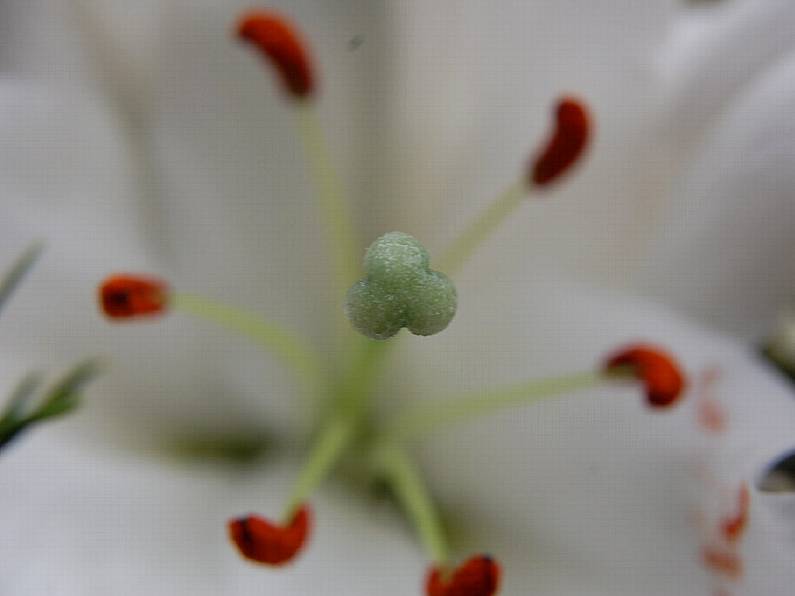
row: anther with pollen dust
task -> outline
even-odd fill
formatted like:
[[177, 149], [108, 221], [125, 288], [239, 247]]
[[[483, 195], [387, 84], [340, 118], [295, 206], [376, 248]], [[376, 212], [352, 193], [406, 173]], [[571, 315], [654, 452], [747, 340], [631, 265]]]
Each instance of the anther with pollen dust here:
[[292, 561], [305, 544], [310, 533], [312, 518], [310, 508], [304, 504], [286, 525], [277, 525], [255, 514], [229, 520], [228, 529], [230, 538], [242, 556], [254, 562], [275, 566], [281, 566]]
[[169, 293], [168, 286], [164, 281], [157, 278], [148, 276], [127, 274], [118, 274], [106, 278], [99, 287], [99, 299], [104, 314], [111, 319], [129, 319], [147, 317], [163, 313], [167, 309]]
[[295, 27], [284, 17], [272, 11], [256, 10], [246, 14], [238, 21], [237, 34], [239, 38], [255, 46], [273, 66], [279, 75], [286, 92], [296, 98], [306, 98], [312, 95], [316, 85], [314, 73], [306, 44], [301, 39]]
[[557, 180], [577, 163], [585, 151], [593, 133], [591, 119], [584, 102], [569, 96], [559, 99], [555, 111], [555, 126], [552, 134], [547, 143], [533, 161], [529, 172], [531, 181], [536, 186], [543, 187]]
[[450, 572], [436, 567], [432, 568], [427, 579], [426, 590], [427, 596], [490, 596], [497, 593], [499, 587], [501, 570], [499, 564], [490, 557], [485, 555], [479, 555], [471, 558], [463, 563], [456, 569]]
[[646, 344], [635, 344], [624, 348], [610, 356], [605, 363], [606, 372], [618, 371], [627, 367], [633, 375], [644, 382], [648, 404], [655, 408], [661, 408], [670, 407], [678, 401], [686, 386], [685, 378], [675, 359], [660, 348]]

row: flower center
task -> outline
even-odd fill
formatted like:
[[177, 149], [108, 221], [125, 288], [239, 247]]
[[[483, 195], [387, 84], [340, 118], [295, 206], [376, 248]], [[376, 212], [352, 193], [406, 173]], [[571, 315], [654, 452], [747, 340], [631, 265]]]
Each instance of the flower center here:
[[317, 97], [309, 53], [290, 23], [272, 12], [252, 12], [239, 21], [238, 35], [258, 48], [278, 72], [290, 100], [315, 186], [333, 264], [337, 303], [332, 305], [334, 316], [342, 320], [342, 303], [347, 291], [345, 311], [359, 336], [352, 334], [349, 327], [339, 329], [340, 350], [347, 358], [329, 375], [315, 347], [283, 328], [280, 324], [197, 295], [171, 292], [163, 281], [127, 275], [109, 277], [100, 288], [101, 306], [111, 319], [129, 319], [163, 312], [166, 307], [208, 320], [261, 345], [293, 371], [313, 405], [324, 410], [316, 437], [298, 474], [279, 524], [251, 515], [229, 521], [229, 536], [246, 559], [278, 566], [292, 560], [307, 543], [310, 527], [309, 498], [348, 453], [364, 454], [368, 475], [387, 484], [415, 528], [431, 566], [425, 591], [432, 596], [486, 596], [498, 590], [500, 568], [490, 556], [474, 556], [455, 569], [450, 563], [452, 550], [437, 508], [410, 453], [411, 443], [443, 426], [622, 379], [641, 379], [651, 407], [672, 405], [683, 391], [684, 377], [675, 362], [661, 350], [645, 345], [626, 348], [593, 370], [449, 396], [406, 409], [386, 425], [375, 423], [371, 414], [380, 372], [403, 326], [416, 335], [430, 335], [446, 329], [456, 311], [457, 294], [449, 275], [454, 276], [508, 216], [520, 206], [529, 192], [546, 189], [565, 175], [582, 157], [591, 137], [591, 121], [584, 103], [567, 96], [557, 102], [553, 132], [527, 170], [501, 194], [462, 232], [440, 259], [441, 273], [432, 269], [430, 255], [415, 238], [397, 231], [375, 240], [365, 255], [363, 276], [359, 279], [352, 222], [314, 107]]

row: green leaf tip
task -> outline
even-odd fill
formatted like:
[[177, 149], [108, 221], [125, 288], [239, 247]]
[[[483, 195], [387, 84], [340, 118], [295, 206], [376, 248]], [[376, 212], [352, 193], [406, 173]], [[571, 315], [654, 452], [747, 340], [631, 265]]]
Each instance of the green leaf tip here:
[[39, 241], [31, 244], [17, 259], [0, 281], [0, 310], [4, 306], [22, 280], [32, 268], [40, 256], [44, 248], [44, 243]]
[[46, 392], [37, 406], [30, 403], [42, 380], [41, 375], [34, 373], [27, 375], [18, 385], [0, 414], [0, 449], [38, 423], [65, 415], [75, 409], [79, 404], [80, 395], [85, 385], [101, 371], [102, 363], [97, 360], [87, 360], [76, 365], [50, 389]]
[[403, 232], [390, 232], [377, 239], [367, 250], [364, 262], [366, 276], [351, 287], [347, 294], [346, 313], [355, 329], [371, 339], [384, 340], [395, 335], [403, 326], [416, 335], [426, 336], [438, 333], [446, 328], [455, 314], [457, 305], [457, 295], [455, 287], [449, 278], [442, 273], [431, 270], [428, 252], [417, 239]]

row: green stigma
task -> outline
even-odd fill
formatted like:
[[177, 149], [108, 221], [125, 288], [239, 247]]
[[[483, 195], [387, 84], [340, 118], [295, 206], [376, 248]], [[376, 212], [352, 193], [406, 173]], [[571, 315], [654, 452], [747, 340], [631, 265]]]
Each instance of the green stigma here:
[[346, 313], [355, 329], [371, 339], [383, 340], [393, 336], [405, 326], [412, 334], [426, 336], [438, 333], [446, 328], [455, 314], [457, 305], [457, 295], [455, 287], [449, 278], [442, 273], [431, 270], [428, 253], [421, 243], [411, 236], [401, 232], [390, 232], [377, 239], [367, 250], [364, 262], [366, 276], [351, 287], [347, 294]]

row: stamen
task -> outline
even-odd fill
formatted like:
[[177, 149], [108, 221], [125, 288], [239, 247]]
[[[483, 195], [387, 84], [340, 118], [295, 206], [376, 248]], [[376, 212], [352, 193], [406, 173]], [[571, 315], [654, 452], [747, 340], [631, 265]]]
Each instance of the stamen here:
[[571, 170], [572, 166], [580, 159], [586, 148], [592, 134], [590, 120], [585, 104], [578, 100], [570, 97], [562, 97], [556, 107], [556, 126], [546, 146], [534, 160], [530, 172], [530, 178], [533, 184], [539, 187], [544, 187], [557, 180], [564, 174]]
[[429, 256], [422, 244], [409, 235], [399, 232], [391, 232], [379, 238], [368, 248], [365, 259], [366, 277], [353, 285], [347, 293], [346, 313], [355, 329], [371, 339], [380, 340], [389, 339], [405, 326], [413, 334], [426, 336], [438, 333], [446, 328], [456, 312], [457, 298], [455, 286], [444, 274], [431, 270]]
[[428, 596], [490, 596], [496, 593], [499, 587], [501, 571], [499, 564], [487, 555], [480, 555], [471, 558], [459, 566], [447, 580], [444, 570], [437, 567], [433, 568], [429, 573], [426, 585], [426, 592]]
[[565, 376], [530, 381], [505, 387], [466, 394], [416, 406], [397, 418], [388, 428], [387, 434], [397, 441], [405, 441], [443, 426], [461, 422], [514, 406], [525, 406], [539, 401], [590, 388], [619, 379], [640, 376], [646, 384], [648, 401], [655, 407], [669, 406], [677, 400], [684, 386], [684, 379], [673, 358], [656, 349], [648, 347], [635, 347], [638, 353], [629, 351], [627, 357], [644, 355], [645, 360], [641, 362], [612, 357], [602, 371], [588, 371]]
[[[357, 270], [356, 241], [352, 228], [352, 219], [330, 156], [326, 140], [311, 101], [298, 101], [296, 105], [297, 129], [317, 188], [319, 203], [327, 228], [327, 234], [331, 243], [337, 282], [335, 295], [342, 296], [347, 288], [355, 279]], [[236, 31], [241, 38], [256, 45], [273, 64], [280, 76], [288, 93], [301, 100], [311, 99], [315, 90], [315, 77], [306, 45], [301, 40], [296, 28], [287, 19], [272, 11], [252, 11], [241, 18]]]
[[592, 133], [592, 127], [585, 104], [570, 97], [563, 97], [556, 105], [556, 125], [553, 133], [538, 157], [534, 159], [528, 175], [519, 180], [509, 187], [455, 240], [441, 259], [442, 268], [451, 275], [455, 274], [481, 244], [487, 240], [499, 226], [522, 203], [522, 199], [534, 188], [540, 189], [559, 179], [577, 163], [584, 153]]
[[252, 313], [212, 300], [192, 294], [178, 293], [172, 295], [170, 302], [173, 309], [194, 316], [221, 326], [235, 334], [249, 338], [278, 357], [295, 372], [299, 379], [307, 384], [308, 392], [318, 394], [326, 382], [326, 376], [319, 356], [304, 341], [275, 323], [264, 319]]
[[662, 408], [669, 407], [676, 403], [684, 391], [686, 384], [684, 375], [674, 358], [661, 349], [647, 344], [635, 344], [627, 347], [617, 352], [607, 359], [605, 366], [607, 372], [614, 371], [624, 367], [630, 367], [636, 377], [644, 381], [648, 404], [655, 408]]
[[230, 538], [243, 556], [250, 560], [258, 563], [276, 566], [281, 566], [291, 561], [303, 547], [309, 536], [311, 525], [311, 512], [308, 506], [302, 505], [294, 514], [286, 525], [278, 526], [265, 519], [255, 515], [251, 515], [231, 520], [227, 523]]
[[306, 44], [302, 42], [295, 27], [284, 17], [272, 11], [253, 11], [244, 15], [240, 20], [237, 27], [237, 35], [243, 40], [256, 46], [271, 63], [279, 74], [286, 92], [296, 98], [301, 99], [310, 97], [315, 89], [314, 75]]
[[126, 274], [118, 274], [108, 278], [99, 286], [99, 298], [102, 309], [107, 317], [114, 319], [127, 319], [147, 317], [162, 314], [167, 308], [169, 301], [169, 290], [167, 284], [163, 281], [154, 277]]
[[418, 533], [424, 549], [436, 567], [444, 566], [449, 558], [449, 550], [440, 518], [425, 487], [420, 474], [408, 454], [394, 443], [386, 441], [375, 448], [373, 462], [377, 472], [383, 475], [409, 517]]

